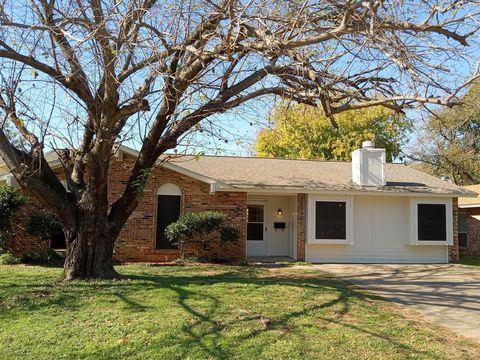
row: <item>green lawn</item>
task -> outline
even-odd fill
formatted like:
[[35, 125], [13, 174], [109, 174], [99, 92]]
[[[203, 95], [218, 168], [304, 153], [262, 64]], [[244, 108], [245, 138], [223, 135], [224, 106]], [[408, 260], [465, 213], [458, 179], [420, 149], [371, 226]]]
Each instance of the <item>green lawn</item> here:
[[468, 256], [470, 257], [462, 257], [459, 262], [460, 262], [460, 264], [476, 266], [480, 266], [480, 257]]
[[275, 269], [225, 266], [166, 266], [130, 265], [117, 268], [127, 280], [62, 283], [61, 270], [56, 268], [21, 266], [0, 266], [0, 359], [59, 359], [63, 358], [102, 359], [172, 359], [179, 358], [202, 359], [467, 359], [480, 355], [480, 345], [457, 336], [446, 330], [420, 320], [417, 315], [328, 276], [308, 266], [297, 268], [287, 266]]

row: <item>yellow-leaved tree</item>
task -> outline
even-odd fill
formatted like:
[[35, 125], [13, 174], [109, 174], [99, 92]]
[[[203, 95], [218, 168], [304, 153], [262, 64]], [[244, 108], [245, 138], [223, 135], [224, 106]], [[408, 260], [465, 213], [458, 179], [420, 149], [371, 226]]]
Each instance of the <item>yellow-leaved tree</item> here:
[[292, 159], [351, 160], [351, 152], [360, 147], [364, 140], [374, 140], [377, 147], [385, 148], [388, 162], [400, 155], [401, 147], [406, 141], [411, 129], [411, 124], [404, 116], [384, 107], [380, 106], [344, 112], [335, 117], [339, 128], [334, 128], [321, 109], [301, 104], [281, 103], [273, 109], [270, 121], [272, 126], [260, 131], [254, 145], [254, 150], [258, 156]]

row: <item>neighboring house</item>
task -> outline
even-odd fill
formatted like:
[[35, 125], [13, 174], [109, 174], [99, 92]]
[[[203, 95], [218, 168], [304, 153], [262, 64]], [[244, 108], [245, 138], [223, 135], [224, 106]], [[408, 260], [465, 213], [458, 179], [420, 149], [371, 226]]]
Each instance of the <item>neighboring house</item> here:
[[[164, 228], [182, 213], [195, 211], [216, 210], [226, 213], [231, 221], [241, 227], [241, 240], [234, 244], [228, 244], [224, 250], [225, 257], [240, 260], [250, 257], [285, 256], [301, 261], [336, 263], [445, 263], [458, 260], [457, 213], [457, 196], [477, 196], [473, 192], [401, 164], [385, 164], [385, 150], [374, 148], [370, 142], [365, 142], [363, 148], [353, 152], [353, 162], [318, 161], [218, 156], [188, 156], [165, 158], [152, 170], [140, 203], [127, 222], [116, 243], [115, 256], [118, 261], [159, 261], [170, 260], [178, 256], [178, 251], [165, 239]], [[109, 179], [109, 197], [112, 202], [123, 190], [136, 154], [133, 150], [121, 146], [111, 164]], [[18, 252], [31, 247], [31, 238], [19, 238], [14, 250]], [[60, 166], [52, 159], [52, 164], [61, 178]], [[4, 171], [4, 179], [9, 179], [8, 171]]]
[[[459, 219], [458, 221], [459, 225], [458, 229], [459, 237], [459, 246], [460, 256], [480, 256], [480, 196], [472, 198], [459, 198]], [[477, 185], [465, 186], [465, 189], [476, 192], [480, 192], [480, 184]]]

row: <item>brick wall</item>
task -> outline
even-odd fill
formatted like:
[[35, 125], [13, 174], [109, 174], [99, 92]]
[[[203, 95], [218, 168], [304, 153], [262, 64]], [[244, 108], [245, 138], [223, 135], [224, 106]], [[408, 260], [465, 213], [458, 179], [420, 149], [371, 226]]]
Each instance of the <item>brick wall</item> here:
[[37, 237], [32, 236], [26, 233], [25, 226], [27, 220], [30, 214], [42, 211], [42, 207], [38, 201], [34, 198], [27, 196], [27, 203], [17, 212], [14, 215], [11, 219], [11, 221], [15, 235], [10, 244], [10, 250], [14, 255], [19, 256], [28, 252], [43, 249], [48, 247], [49, 243]]
[[[210, 247], [205, 255], [213, 257], [220, 257], [235, 260], [241, 260], [245, 259], [246, 244], [245, 240], [246, 228], [246, 192], [220, 193], [210, 194], [210, 186], [202, 182], [160, 167], [156, 167], [152, 171], [145, 188], [144, 194], [137, 207], [126, 223], [117, 240], [114, 251], [115, 260], [124, 261], [161, 262], [175, 260], [179, 255], [178, 250], [174, 249], [164, 250], [155, 250], [156, 238], [156, 224], [157, 190], [162, 184], [169, 183], [176, 184], [182, 191], [182, 200], [181, 213], [214, 210], [226, 213], [229, 220], [239, 226], [241, 231], [240, 241], [236, 243], [227, 243], [221, 247], [217, 244]], [[25, 234], [24, 225], [26, 219], [30, 213], [41, 210], [39, 203], [34, 198], [29, 198], [28, 202], [16, 216], [12, 219], [18, 231], [15, 239], [12, 243], [12, 252], [18, 255], [37, 249], [49, 246], [49, 244], [34, 237]], [[119, 197], [124, 189], [133, 163], [132, 159], [119, 160], [113, 157], [109, 171], [109, 202], [111, 203]], [[188, 254], [193, 256], [199, 252], [194, 249], [190, 249]], [[59, 173], [60, 179], [63, 174]]]
[[[172, 183], [178, 186], [182, 191], [182, 200], [181, 209], [182, 213], [214, 210], [226, 213], [229, 220], [239, 226], [242, 232], [239, 243], [227, 243], [223, 248], [214, 245], [209, 248], [206, 255], [214, 257], [218, 256], [235, 260], [241, 260], [245, 259], [246, 207], [246, 192], [234, 192], [226, 193], [218, 192], [211, 194], [209, 185], [186, 176], [164, 168], [157, 167], [152, 170], [145, 188], [143, 197], [125, 225], [117, 241], [115, 248], [115, 259], [121, 261], [146, 261], [157, 262], [171, 260], [178, 257], [178, 250], [155, 250], [156, 230], [156, 207], [157, 191], [162, 184]], [[111, 172], [109, 186], [109, 200], [112, 201], [121, 194], [130, 173], [131, 161], [113, 161], [110, 168]], [[187, 255], [193, 256], [199, 252], [191, 248]]]
[[[476, 208], [469, 208], [459, 209], [459, 213], [465, 214], [467, 218], [467, 247], [459, 247], [460, 257], [467, 256], [480, 256], [480, 207]], [[479, 216], [478, 219], [472, 216]]]
[[305, 239], [306, 231], [306, 217], [305, 219], [306, 211], [306, 199], [307, 195], [302, 193], [297, 195], [297, 261], [305, 261], [305, 249], [306, 237]]
[[[20, 256], [31, 251], [44, 249], [50, 247], [49, 241], [41, 240], [40, 238], [32, 236], [26, 233], [25, 228], [26, 221], [31, 214], [44, 211], [44, 208], [38, 200], [23, 191], [24, 196], [27, 198], [27, 202], [12, 218], [12, 223], [14, 226], [16, 231], [15, 236], [10, 245], [10, 251], [17, 256]], [[54, 171], [59, 179], [64, 179], [65, 177], [64, 172], [59, 169]]]
[[452, 246], [448, 246], [449, 262], [458, 262], [459, 260], [459, 255], [458, 232], [458, 198], [454, 198], [452, 199], [453, 221], [453, 244]]

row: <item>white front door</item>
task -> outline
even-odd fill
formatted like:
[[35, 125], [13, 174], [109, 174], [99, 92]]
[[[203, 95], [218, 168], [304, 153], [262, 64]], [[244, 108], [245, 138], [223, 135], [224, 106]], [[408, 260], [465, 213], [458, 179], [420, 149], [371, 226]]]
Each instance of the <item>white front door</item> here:
[[266, 225], [265, 223], [266, 219], [266, 202], [259, 202], [252, 202], [247, 204], [247, 256], [252, 257], [267, 256]]

